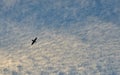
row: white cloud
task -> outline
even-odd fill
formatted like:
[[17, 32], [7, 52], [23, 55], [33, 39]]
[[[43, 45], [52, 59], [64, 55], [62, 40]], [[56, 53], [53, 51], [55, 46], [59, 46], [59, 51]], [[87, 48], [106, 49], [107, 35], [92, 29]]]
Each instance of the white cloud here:
[[[119, 66], [120, 56], [120, 46], [120, 38], [119, 40], [120, 34], [120, 27], [112, 23], [110, 23], [104, 22], [99, 19], [95, 17], [88, 17], [85, 21], [84, 23], [79, 22], [73, 23], [66, 29], [64, 27], [60, 29], [49, 28], [43, 27], [42, 26], [40, 30], [36, 28], [35, 29], [36, 16], [36, 12], [35, 14], [31, 14], [34, 16], [28, 16], [22, 22], [14, 22], [11, 20], [0, 20], [0, 34], [3, 36], [0, 36], [0, 74], [4, 74], [3, 75], [7, 74], [12, 75], [16, 73], [17, 74], [25, 75], [26, 74], [30, 75], [49, 74], [53, 75], [54, 74], [69, 74], [73, 75], [77, 74], [86, 75], [88, 74], [93, 75], [100, 75], [98, 74], [105, 75], [109, 75], [114, 73], [117, 74], [115, 75], [120, 74]], [[4, 4], [5, 4], [5, 8], [9, 8], [13, 6], [18, 1], [16, 0], [3, 0]], [[90, 5], [88, 0], [77, 0], [76, 2], [80, 3], [81, 7], [79, 8], [86, 8]], [[32, 47], [31, 44], [31, 40], [37, 36], [38, 38], [37, 43], [35, 43]], [[56, 7], [62, 8], [62, 2], [57, 1], [55, 4]], [[68, 10], [72, 10], [75, 8], [67, 8], [67, 2], [64, 4]], [[23, 11], [23, 13], [27, 11], [28, 11], [26, 7]], [[77, 9], [75, 9], [74, 13], [76, 16]], [[116, 8], [115, 12], [119, 12], [118, 8], [117, 10]], [[85, 25], [86, 26], [81, 26], [81, 24]], [[34, 2], [37, 3], [37, 1]], [[94, 2], [93, 5], [94, 7]]]
[[[38, 74], [42, 73], [47, 74], [54, 74], [61, 73], [68, 74], [66, 73], [72, 74], [75, 72], [76, 75], [78, 73], [84, 75], [88, 74], [92, 75], [101, 74], [112, 74], [112, 72], [114, 72], [119, 73], [119, 69], [117, 69], [119, 64], [119, 52], [120, 46], [119, 48], [120, 42], [119, 36], [120, 29], [119, 27], [111, 23], [107, 23], [97, 20], [99, 19], [93, 18], [87, 18], [92, 20], [86, 21], [87, 25], [80, 28], [80, 23], [72, 24], [68, 32], [63, 29], [59, 30], [55, 30], [44, 28], [41, 30], [37, 30], [35, 29], [30, 25], [26, 23], [23, 25], [17, 25], [19, 24], [11, 21], [7, 21], [5, 22], [7, 25], [6, 30], [10, 32], [12, 34], [8, 34], [6, 38], [1, 38], [2, 42], [5, 46], [4, 47], [0, 46], [0, 58], [2, 58], [1, 62], [0, 63], [0, 70], [3, 75], [7, 72], [11, 72], [8, 74], [16, 73], [24, 75], [27, 74]], [[32, 36], [36, 36], [38, 37], [37, 44], [36, 42], [33, 46], [29, 45], [31, 44], [31, 39], [35, 37]], [[81, 38], [81, 37], [85, 35], [88, 35], [85, 37], [87, 40], [87, 42], [83, 42]], [[108, 73], [105, 73], [104, 70], [108, 71]], [[111, 71], [109, 68], [110, 66], [112, 69]], [[7, 35], [3, 35], [2, 37], [6, 36]], [[79, 36], [78, 34], [83, 34]], [[3, 26], [2, 23], [0, 26]], [[75, 71], [73, 73], [72, 69], [73, 70]], [[77, 32], [77, 34], [75, 33], [73, 32]], [[19, 70], [21, 67], [21, 71]], [[56, 73], [53, 72], [57, 71], [56, 72]], [[76, 26], [75, 28], [73, 27]]]

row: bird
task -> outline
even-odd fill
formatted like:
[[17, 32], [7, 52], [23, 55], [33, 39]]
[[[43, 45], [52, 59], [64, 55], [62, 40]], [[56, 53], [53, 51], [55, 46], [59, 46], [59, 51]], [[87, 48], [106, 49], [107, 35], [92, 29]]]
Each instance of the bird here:
[[37, 37], [33, 40], [32, 41], [31, 45], [32, 45], [36, 42], [37, 38]]

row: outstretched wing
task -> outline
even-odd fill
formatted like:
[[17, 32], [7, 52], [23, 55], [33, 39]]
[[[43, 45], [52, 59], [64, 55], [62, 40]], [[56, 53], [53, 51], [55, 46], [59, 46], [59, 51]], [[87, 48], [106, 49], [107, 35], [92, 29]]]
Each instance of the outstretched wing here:
[[37, 36], [34, 40], [36, 41], [37, 40]]
[[33, 45], [35, 43], [33, 39], [31, 45]]

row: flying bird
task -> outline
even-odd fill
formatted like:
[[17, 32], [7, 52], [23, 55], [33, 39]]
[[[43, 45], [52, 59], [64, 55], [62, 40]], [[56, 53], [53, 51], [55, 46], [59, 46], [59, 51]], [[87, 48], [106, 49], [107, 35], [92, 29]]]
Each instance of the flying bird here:
[[31, 45], [32, 45], [36, 42], [37, 38], [37, 37], [33, 40], [32, 41]]

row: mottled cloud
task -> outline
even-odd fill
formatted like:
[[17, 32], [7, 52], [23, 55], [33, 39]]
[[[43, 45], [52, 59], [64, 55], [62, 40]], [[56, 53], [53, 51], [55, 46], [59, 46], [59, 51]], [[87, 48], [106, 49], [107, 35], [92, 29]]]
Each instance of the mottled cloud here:
[[[3, 75], [26, 75], [24, 74], [33, 75], [69, 75], [75, 75], [79, 74], [84, 75], [90, 74], [91, 75], [116, 75], [120, 74], [120, 68], [119, 64], [120, 58], [120, 46], [119, 48], [120, 42], [120, 27], [118, 24], [114, 23], [112, 19], [119, 21], [119, 19], [113, 15], [113, 17], [109, 17], [109, 16], [114, 11], [118, 16], [118, 5], [108, 6], [113, 3], [116, 4], [116, 1], [108, 0], [104, 2], [104, 0], [98, 2], [94, 0], [93, 2], [86, 0], [64, 1], [60, 0], [56, 1], [44, 1], [42, 0], [38, 1], [34, 1], [28, 0], [24, 1], [22, 0], [22, 4], [19, 4], [14, 7], [13, 5], [16, 4], [16, 0], [10, 0], [10, 2], [6, 0], [7, 1], [3, 1], [6, 7], [10, 7], [10, 12], [8, 14], [9, 10], [5, 11], [0, 11], [0, 15], [2, 16], [0, 19], [0, 74]], [[38, 39], [36, 43], [35, 44], [31, 46], [31, 41], [34, 37], [38, 37]], [[102, 17], [103, 16], [107, 17], [106, 19]], [[100, 15], [104, 12], [106, 14]], [[16, 8], [15, 9], [11, 8], [12, 7]], [[110, 18], [111, 19], [107, 19], [108, 17]], [[46, 5], [44, 4], [47, 3]], [[106, 13], [108, 12], [109, 14]]]
[[[66, 73], [73, 74], [82, 74], [84, 75], [89, 73], [90, 74], [110, 74], [114, 73], [119, 74], [119, 68], [118, 64], [119, 66], [119, 52], [120, 46], [119, 48], [120, 41], [119, 37], [120, 27], [111, 23], [106, 23], [93, 18], [87, 18], [89, 19], [86, 24], [86, 25], [81, 28], [80, 23], [72, 24], [68, 27], [68, 31], [63, 29], [58, 30], [54, 29], [48, 29], [44, 28], [40, 30], [36, 30], [36, 28], [32, 28], [32, 27], [26, 24], [24, 27], [22, 27], [13, 22], [6, 22], [7, 26], [6, 30], [11, 34], [7, 34], [6, 38], [1, 38], [1, 47], [0, 51], [1, 55], [0, 56], [2, 59], [0, 65], [0, 69], [2, 74], [8, 73], [13, 74], [13, 73], [20, 74], [68, 74]], [[31, 44], [31, 39], [35, 37], [32, 36], [36, 36], [38, 37], [37, 44], [36, 42], [33, 46], [29, 45]], [[106, 70], [109, 72], [104, 72], [104, 70]], [[109, 68], [113, 68], [110, 71]], [[5, 37], [6, 35], [1, 36]], [[76, 25], [75, 27], [74, 29], [74, 25]], [[95, 73], [93, 72], [96, 71]]]

